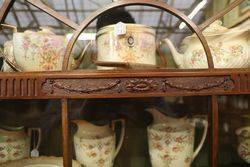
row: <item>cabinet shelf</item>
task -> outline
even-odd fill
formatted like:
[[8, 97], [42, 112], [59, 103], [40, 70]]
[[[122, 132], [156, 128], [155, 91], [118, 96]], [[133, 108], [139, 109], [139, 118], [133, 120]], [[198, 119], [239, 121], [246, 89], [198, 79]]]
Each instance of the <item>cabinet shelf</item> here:
[[250, 69], [227, 69], [205, 70], [187, 70], [161, 69], [159, 70], [147, 70], [111, 71], [93, 71], [87, 70], [83, 71], [61, 72], [31, 72], [9, 73], [0, 73], [0, 80], [1, 84], [0, 91], [0, 99], [47, 99], [70, 98], [111, 98], [134, 97], [168, 96], [186, 96], [209, 95], [243, 94], [250, 94]]

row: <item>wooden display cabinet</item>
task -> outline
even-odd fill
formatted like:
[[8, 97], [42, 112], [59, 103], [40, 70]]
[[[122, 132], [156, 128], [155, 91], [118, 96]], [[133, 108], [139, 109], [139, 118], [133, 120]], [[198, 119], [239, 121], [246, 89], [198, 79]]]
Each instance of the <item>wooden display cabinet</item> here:
[[[44, 4], [39, 0], [25, 0], [29, 3], [55, 18], [75, 30], [73, 36], [68, 44], [63, 63], [62, 71], [58, 72], [29, 72], [7, 73], [0, 73], [0, 99], [61, 99], [62, 114], [63, 146], [64, 167], [70, 167], [72, 159], [69, 138], [68, 99], [95, 98], [113, 98], [136, 97], [182, 96], [210, 96], [212, 104], [209, 114], [210, 128], [210, 166], [214, 167], [217, 166], [218, 146], [218, 104], [217, 95], [242, 94], [250, 94], [250, 69], [214, 69], [211, 53], [206, 40], [202, 33], [203, 29], [241, 3], [244, 0], [236, 0], [220, 12], [210, 18], [201, 25], [196, 26], [186, 15], [161, 1], [151, 0], [123, 0], [114, 2], [93, 13], [89, 16], [79, 25], [63, 16], [58, 13]], [[67, 71], [68, 60], [75, 41], [82, 31], [97, 17], [104, 12], [115, 8], [130, 5], [144, 5], [158, 8], [170, 13], [183, 20], [199, 38], [206, 52], [209, 68], [200, 70], [181, 70], [177, 69], [173, 70], [167, 69], [143, 70], [125, 70], [103, 71]], [[3, 23], [15, 0], [5, 0], [0, 11], [0, 23]]]

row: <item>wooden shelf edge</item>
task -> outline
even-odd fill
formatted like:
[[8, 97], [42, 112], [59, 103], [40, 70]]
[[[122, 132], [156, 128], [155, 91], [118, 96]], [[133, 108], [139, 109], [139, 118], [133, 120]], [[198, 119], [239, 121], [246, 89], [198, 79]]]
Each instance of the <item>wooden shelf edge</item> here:
[[145, 70], [115, 71], [83, 71], [61, 72], [33, 72], [11, 73], [0, 73], [0, 99], [45, 99], [76, 98], [114, 98], [137, 97], [171, 96], [197, 96], [235, 94], [250, 94], [250, 69], [219, 69], [215, 70]]

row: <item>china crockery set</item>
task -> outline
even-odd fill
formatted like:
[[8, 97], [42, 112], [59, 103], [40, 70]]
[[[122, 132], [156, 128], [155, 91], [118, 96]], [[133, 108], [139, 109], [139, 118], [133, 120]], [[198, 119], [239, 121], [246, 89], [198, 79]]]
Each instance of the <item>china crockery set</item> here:
[[[157, 48], [155, 33], [154, 29], [148, 26], [137, 24], [126, 24], [120, 22], [114, 25], [105, 26], [98, 31], [96, 36], [97, 54], [97, 58], [92, 61], [98, 65], [96, 69], [116, 69], [113, 67], [126, 64], [147, 66], [156, 68], [156, 55], [161, 55], [161, 60], [165, 59], [165, 56], [161, 54], [156, 54]], [[61, 70], [62, 66], [63, 57], [66, 50], [67, 42], [66, 37], [54, 34], [50, 29], [43, 27], [41, 31], [35, 32], [28, 30], [24, 32], [17, 32], [16, 28], [3, 24], [3, 26], [14, 29], [13, 38], [11, 41], [7, 41], [4, 45], [4, 52], [6, 60], [3, 67], [3, 71], [11, 71], [10, 65], [15, 67], [21, 71], [50, 71]], [[250, 67], [250, 53], [249, 48], [250, 40], [249, 25], [239, 28], [238, 27], [229, 29], [221, 25], [221, 21], [217, 20], [204, 30], [203, 34], [208, 42], [212, 55], [215, 68], [246, 68]], [[166, 43], [170, 49], [176, 63], [179, 68], [206, 68], [208, 67], [205, 53], [201, 43], [196, 35], [194, 34], [185, 38], [181, 45], [182, 54], [177, 51], [171, 41], [166, 38], [162, 40], [161, 44]], [[77, 69], [84, 57], [85, 52], [90, 45], [88, 43], [81, 54], [73, 52], [69, 62], [70, 62], [69, 69]]]
[[[154, 122], [147, 129], [148, 135], [149, 151], [151, 162], [153, 167], [180, 166], [186, 167], [190, 166], [191, 162], [198, 154], [204, 142], [206, 137], [207, 129], [208, 125], [206, 120], [194, 119], [190, 119], [184, 118], [178, 119], [165, 116], [155, 109], [152, 108], [147, 110], [152, 114], [154, 118]], [[83, 120], [72, 121], [78, 126], [78, 129], [74, 136], [74, 144], [75, 148], [76, 158], [81, 164], [87, 167], [112, 167], [114, 160], [120, 149], [124, 138], [125, 130], [125, 124], [124, 120], [116, 120], [112, 121], [112, 125], [97, 126]], [[204, 125], [204, 131], [200, 143], [195, 151], [193, 151], [194, 141], [195, 123], [200, 122]], [[116, 142], [114, 128], [116, 122], [121, 122], [122, 126], [121, 130], [120, 139], [116, 148]]]

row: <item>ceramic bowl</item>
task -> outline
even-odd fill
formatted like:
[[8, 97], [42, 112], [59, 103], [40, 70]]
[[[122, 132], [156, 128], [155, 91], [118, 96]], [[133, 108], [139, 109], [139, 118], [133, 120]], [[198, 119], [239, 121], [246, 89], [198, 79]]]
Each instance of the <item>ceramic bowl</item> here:
[[15, 139], [9, 139], [6, 141], [1, 141], [0, 139], [0, 164], [5, 162], [10, 161], [17, 160], [25, 158], [29, 156], [30, 142], [30, 141], [29, 137], [23, 137], [25, 138]]
[[[6, 163], [0, 165], [0, 167], [63, 167], [63, 158], [61, 157], [52, 157], [40, 156], [42, 157], [34, 158], [28, 158], [20, 160], [13, 161]], [[73, 162], [72, 166], [75, 167], [81, 167], [81, 166], [78, 162], [73, 160]]]

